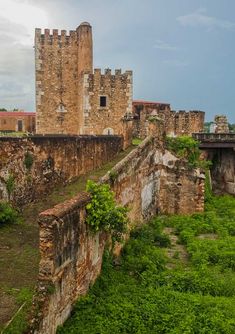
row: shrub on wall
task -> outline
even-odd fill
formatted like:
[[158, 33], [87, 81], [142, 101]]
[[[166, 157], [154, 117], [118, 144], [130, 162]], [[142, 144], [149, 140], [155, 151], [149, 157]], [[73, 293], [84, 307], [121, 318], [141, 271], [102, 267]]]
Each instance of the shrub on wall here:
[[6, 182], [6, 188], [8, 195], [8, 199], [10, 202], [11, 195], [13, 192], [15, 188], [15, 179], [14, 175], [10, 174], [7, 179]]
[[181, 136], [177, 137], [167, 137], [166, 139], [166, 143], [167, 149], [168, 149], [173, 152], [179, 157], [188, 160], [189, 166], [193, 168], [199, 167], [203, 168], [207, 168], [211, 165], [210, 161], [201, 160], [200, 158], [201, 152], [199, 148], [199, 142], [193, 139], [192, 137], [188, 136]]
[[27, 151], [25, 155], [24, 164], [27, 170], [30, 170], [33, 164], [33, 155], [29, 152]]
[[127, 217], [127, 208], [119, 206], [115, 203], [114, 194], [110, 189], [110, 186], [106, 184], [98, 184], [88, 179], [86, 190], [90, 193], [91, 197], [90, 203], [86, 205], [87, 213], [87, 223], [93, 232], [102, 231], [111, 233], [113, 241], [121, 241], [125, 232], [127, 231], [128, 218]]

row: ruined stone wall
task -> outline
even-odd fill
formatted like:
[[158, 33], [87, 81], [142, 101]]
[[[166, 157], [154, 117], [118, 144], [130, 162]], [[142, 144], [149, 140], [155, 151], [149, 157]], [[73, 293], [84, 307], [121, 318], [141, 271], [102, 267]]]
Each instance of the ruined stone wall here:
[[167, 134], [168, 134], [172, 136], [191, 135], [194, 133], [202, 132], [204, 128], [204, 121], [205, 113], [201, 111], [180, 111], [176, 112], [172, 111], [170, 115], [171, 120], [166, 124], [166, 128]]
[[152, 117], [157, 117], [164, 121], [165, 125], [166, 124], [170, 121], [170, 105], [166, 104], [154, 103], [140, 103], [133, 101], [133, 114], [134, 118], [133, 125], [133, 137], [143, 139], [147, 137], [148, 135], [149, 119], [154, 118]]
[[191, 135], [194, 133], [202, 132], [204, 127], [204, 119], [205, 113], [200, 111], [180, 111], [176, 112], [171, 110], [169, 105], [165, 104], [149, 103], [143, 103], [141, 104], [133, 103], [133, 112], [135, 119], [134, 121], [133, 136], [144, 139], [148, 134], [149, 121], [153, 118], [162, 119], [165, 125], [165, 130], [167, 135], [172, 136]]
[[215, 125], [216, 123], [215, 129], [215, 133], [229, 133], [229, 128], [227, 118], [225, 115], [219, 115], [215, 116]]
[[[116, 70], [114, 75], [112, 74], [110, 69], [105, 70], [105, 74], [101, 74], [101, 69], [95, 69], [93, 74], [85, 74], [83, 84], [84, 99], [83, 102], [83, 113], [84, 123], [83, 134], [113, 134], [124, 135], [124, 142], [128, 136], [126, 126], [127, 128], [126, 122], [128, 122], [132, 112], [132, 71], [127, 71], [121, 74], [121, 70]], [[105, 106], [102, 106], [101, 99], [105, 98]]]
[[[36, 199], [44, 194], [49, 192], [57, 184], [69, 182], [74, 178], [84, 174], [101, 166], [105, 163], [112, 160], [122, 148], [123, 141], [121, 137], [115, 136], [34, 136], [33, 137], [21, 138], [0, 137], [0, 200], [8, 200], [6, 185], [11, 175], [14, 179], [15, 188], [11, 196], [12, 202], [19, 206]], [[31, 160], [31, 165], [28, 161]]]
[[109, 182], [116, 195], [117, 201], [121, 204], [130, 207], [130, 217], [132, 221], [145, 221], [158, 213], [181, 214], [188, 214], [203, 211], [204, 207], [204, 174], [197, 170], [190, 170], [185, 162], [177, 158], [171, 153], [163, 148], [158, 140], [148, 136], [144, 141], [136, 150], [132, 152], [123, 160], [116, 165], [102, 180], [102, 182]]
[[[38, 331], [31, 332], [47, 334], [54, 334], [58, 325], [63, 324], [70, 314], [72, 306], [78, 297], [85, 294], [100, 272], [101, 268], [103, 252], [106, 240], [106, 235], [102, 233], [93, 234], [89, 231], [85, 222], [85, 207], [89, 200], [89, 195], [82, 193], [73, 199], [64, 203], [58, 205], [53, 208], [42, 213], [39, 218], [40, 234], [40, 249], [41, 259], [39, 269], [39, 275], [38, 298], [35, 298], [35, 315], [32, 327]], [[38, 313], [38, 306], [40, 309]]]
[[235, 152], [233, 148], [218, 148], [216, 149], [207, 149], [207, 158], [212, 161], [211, 173], [212, 187], [214, 192], [223, 193], [227, 193], [235, 196]]
[[[85, 207], [89, 200], [89, 195], [84, 193], [70, 200], [42, 213], [39, 218], [40, 234], [40, 249], [41, 257], [39, 273], [39, 284], [38, 293], [35, 299], [35, 312], [32, 321], [32, 333], [43, 334], [54, 334], [57, 326], [63, 323], [70, 314], [72, 306], [78, 297], [86, 293], [89, 287], [100, 273], [103, 252], [108, 236], [101, 233], [93, 234], [89, 232], [85, 223]], [[204, 175], [197, 170], [190, 170], [185, 162], [178, 159], [169, 152], [165, 150], [159, 137], [154, 138], [150, 136], [138, 147], [112, 169], [100, 182], [109, 182], [117, 200], [120, 204], [130, 207], [129, 215], [132, 227], [141, 222], [145, 222], [158, 213], [181, 213], [188, 214], [202, 211], [204, 206]]]

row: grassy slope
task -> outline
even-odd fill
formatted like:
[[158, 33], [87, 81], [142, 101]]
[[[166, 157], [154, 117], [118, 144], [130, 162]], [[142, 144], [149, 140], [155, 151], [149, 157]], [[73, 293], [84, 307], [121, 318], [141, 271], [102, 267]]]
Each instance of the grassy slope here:
[[[126, 156], [134, 147], [134, 146], [120, 153], [112, 162], [108, 163], [101, 168], [89, 173], [84, 176], [80, 177], [72, 183], [66, 186], [58, 187], [50, 194], [46, 196], [36, 203], [31, 203], [23, 209], [21, 223], [0, 227], [0, 319], [0, 332], [4, 325], [12, 316], [22, 304], [26, 301], [28, 305], [25, 305], [26, 311], [22, 310], [23, 313], [27, 313], [27, 307], [30, 303], [32, 296], [33, 289], [36, 283], [38, 272], [39, 253], [38, 252], [38, 231], [37, 218], [39, 213], [57, 204], [73, 197], [80, 191], [84, 191], [86, 186], [87, 179], [97, 180], [108, 172], [115, 164]], [[4, 333], [21, 333], [24, 325], [21, 315], [20, 318], [21, 325], [17, 322], [8, 328]]]
[[[115, 261], [107, 255], [104, 262], [102, 274], [93, 287], [88, 295], [77, 302], [73, 315], [59, 331], [60, 334], [65, 333], [87, 334], [98, 333], [103, 334], [130, 333], [134, 334], [155, 333], [215, 333], [235, 333], [235, 199], [227, 196], [217, 198], [211, 198], [207, 205], [206, 212], [189, 217], [177, 216], [156, 218], [151, 224], [133, 232], [131, 237], [124, 249], [121, 259]], [[178, 240], [175, 245], [169, 246], [170, 239], [167, 234], [163, 234], [163, 230], [175, 233], [174, 238]], [[184, 248], [187, 255], [187, 260], [183, 261], [180, 252], [184, 252]], [[177, 242], [181, 244], [181, 248], [177, 248]]]

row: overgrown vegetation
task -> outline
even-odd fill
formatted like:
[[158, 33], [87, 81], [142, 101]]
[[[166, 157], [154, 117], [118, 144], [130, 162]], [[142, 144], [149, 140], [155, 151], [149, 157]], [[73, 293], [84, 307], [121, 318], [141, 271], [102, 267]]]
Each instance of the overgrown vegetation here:
[[31, 153], [27, 151], [25, 154], [24, 163], [24, 164], [27, 170], [31, 170], [33, 163], [34, 159], [32, 154]]
[[199, 142], [193, 139], [192, 137], [188, 136], [181, 136], [177, 137], [167, 137], [166, 140], [166, 145], [169, 150], [175, 153], [178, 157], [186, 159], [188, 162], [190, 167], [193, 168], [199, 167], [203, 168], [207, 168], [212, 164], [208, 161], [202, 160], [200, 158], [201, 152], [199, 148]]
[[0, 202], [0, 227], [6, 224], [10, 224], [14, 223], [18, 221], [18, 214], [15, 209], [12, 208], [8, 203], [4, 202]]
[[33, 290], [31, 289], [26, 288], [22, 288], [21, 290], [16, 289], [12, 289], [7, 292], [12, 295], [16, 298], [16, 302], [18, 306], [17, 312], [15, 313], [9, 323], [4, 328], [1, 333], [4, 334], [14, 334], [23, 333], [27, 330], [28, 324], [28, 315], [30, 311], [30, 307], [32, 306]]
[[113, 192], [110, 190], [110, 186], [107, 184], [99, 184], [92, 181], [88, 179], [86, 189], [91, 195], [91, 199], [90, 203], [86, 205], [87, 213], [87, 223], [90, 227], [92, 231], [96, 232], [99, 231], [103, 231], [111, 233], [113, 241], [122, 241], [123, 235], [126, 232], [128, 220], [127, 215], [127, 209], [124, 207], [116, 205]]
[[140, 144], [141, 144], [141, 143], [143, 140], [139, 138], [133, 138], [132, 141], [132, 145], [137, 146]]
[[[113, 261], [112, 257], [107, 253], [104, 261], [102, 274], [96, 282], [89, 294], [78, 301], [72, 316], [58, 332], [63, 333], [99, 333], [103, 334], [118, 333], [146, 334], [159, 333], [194, 333], [235, 334], [235, 199], [227, 196], [217, 198], [212, 196], [207, 203], [205, 212], [187, 216], [158, 217], [149, 224], [132, 232], [130, 239], [124, 248], [121, 259]], [[168, 257], [169, 239], [164, 232], [165, 227], [172, 228], [187, 252], [188, 258], [187, 262], [182, 262], [179, 256]]]
[[6, 182], [6, 188], [8, 195], [8, 199], [10, 202], [11, 196], [15, 188], [15, 179], [14, 175], [10, 174], [7, 179]]

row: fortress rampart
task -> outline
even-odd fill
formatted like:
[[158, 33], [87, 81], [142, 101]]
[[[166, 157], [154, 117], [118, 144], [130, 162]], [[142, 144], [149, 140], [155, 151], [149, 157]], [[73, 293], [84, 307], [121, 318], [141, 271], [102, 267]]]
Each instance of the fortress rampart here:
[[[39, 281], [37, 297], [35, 299], [35, 313], [31, 323], [33, 328], [30, 333], [45, 334], [55, 334], [57, 326], [63, 323], [69, 316], [73, 305], [79, 296], [84, 295], [100, 273], [104, 248], [109, 236], [101, 232], [94, 234], [90, 232], [85, 222], [86, 214], [85, 208], [89, 201], [89, 194], [82, 193], [74, 198], [42, 213], [39, 218], [40, 234], [40, 249], [41, 257], [39, 271]], [[158, 213], [171, 214], [177, 213], [186, 214], [203, 211], [204, 205], [204, 174], [197, 170], [189, 169], [186, 163], [165, 150], [161, 143], [161, 138], [149, 136], [133, 151], [113, 168], [101, 181], [109, 183], [115, 194], [117, 202], [128, 207], [132, 227], [141, 222], [145, 222]], [[110, 175], [116, 175], [115, 179]]]
[[204, 121], [205, 113], [201, 111], [189, 111], [181, 110], [176, 112], [171, 110], [170, 104], [157, 102], [139, 101], [133, 101], [133, 114], [135, 119], [134, 124], [133, 133], [134, 137], [145, 138], [148, 134], [149, 122], [155, 118], [163, 121], [165, 129], [167, 135], [171, 136], [190, 135], [194, 133], [202, 132], [204, 127]]
[[123, 139], [119, 136], [62, 136], [58, 135], [50, 136], [35, 136], [24, 138], [0, 137], [0, 200], [8, 200], [7, 183], [10, 177], [14, 179], [14, 190], [10, 195], [11, 201], [19, 207], [31, 201], [35, 200], [48, 193], [58, 184], [65, 184], [80, 176], [100, 167], [104, 164], [112, 160], [122, 148], [123, 144]]

